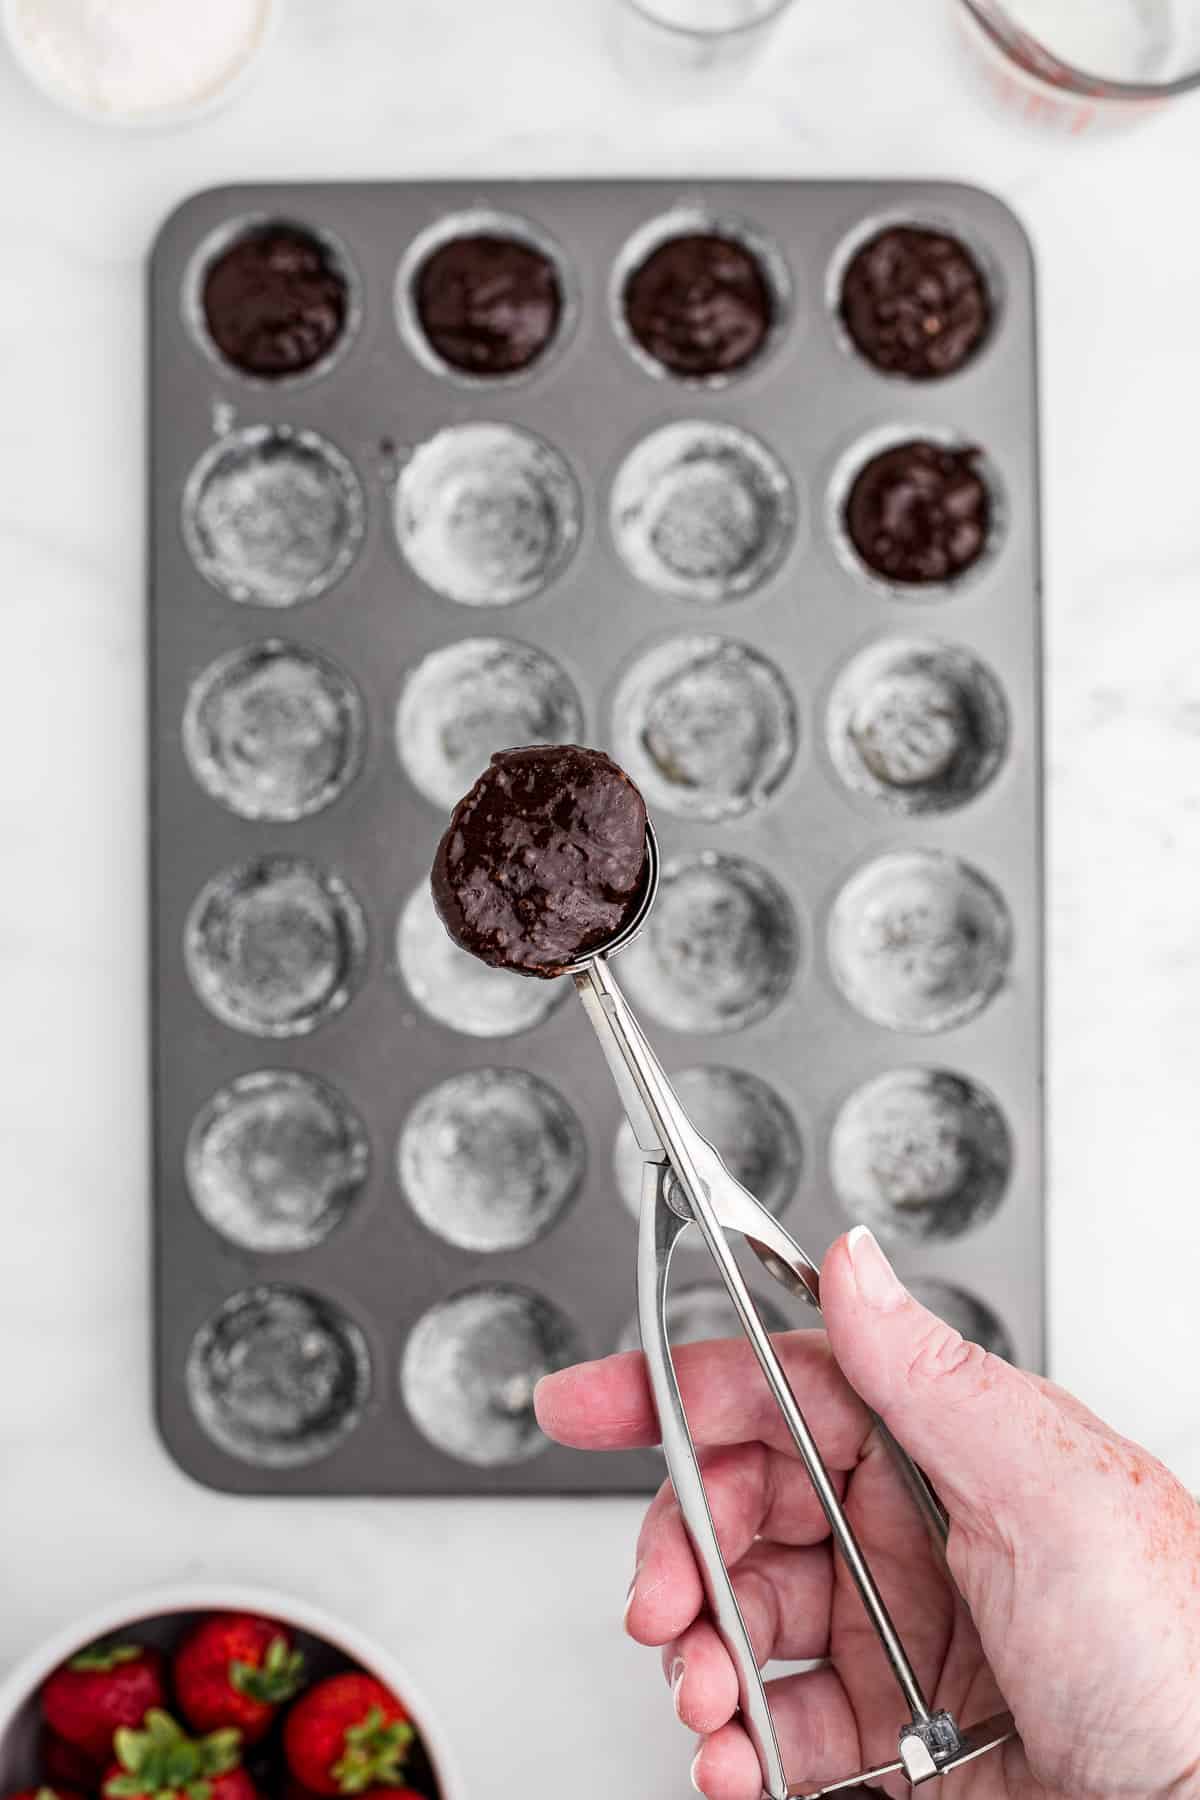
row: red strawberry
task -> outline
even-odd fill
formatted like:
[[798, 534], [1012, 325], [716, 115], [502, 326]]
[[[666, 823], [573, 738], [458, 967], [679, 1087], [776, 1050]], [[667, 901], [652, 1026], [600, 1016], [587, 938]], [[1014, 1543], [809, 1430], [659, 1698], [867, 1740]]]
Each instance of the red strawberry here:
[[328, 1678], [312, 1688], [290, 1708], [284, 1724], [284, 1754], [294, 1777], [316, 1795], [362, 1795], [379, 1786], [394, 1793], [402, 1778], [402, 1765], [414, 1736], [404, 1705], [380, 1682], [364, 1673], [350, 1672]]
[[37, 1762], [45, 1783], [54, 1791], [65, 1789], [91, 1793], [97, 1788], [101, 1771], [100, 1763], [61, 1737], [44, 1723], [39, 1734]]
[[114, 1735], [115, 1761], [107, 1772], [101, 1792], [110, 1800], [137, 1800], [141, 1795], [157, 1800], [259, 1800], [257, 1788], [240, 1763], [240, 1735], [236, 1729], [221, 1730], [199, 1738], [188, 1738], [174, 1719], [162, 1709], [153, 1708], [146, 1715], [143, 1729], [120, 1728]]
[[41, 1703], [44, 1720], [58, 1735], [99, 1762], [106, 1760], [112, 1753], [113, 1733], [118, 1727], [140, 1725], [148, 1709], [164, 1704], [163, 1660], [159, 1651], [134, 1644], [97, 1644], [77, 1654], [48, 1677], [42, 1688]]
[[245, 1744], [256, 1741], [267, 1733], [279, 1705], [295, 1696], [303, 1679], [303, 1657], [283, 1627], [267, 1619], [247, 1614], [219, 1613], [206, 1616], [187, 1636], [176, 1654], [173, 1671], [176, 1700], [192, 1728], [203, 1733], [222, 1727], [237, 1727]]

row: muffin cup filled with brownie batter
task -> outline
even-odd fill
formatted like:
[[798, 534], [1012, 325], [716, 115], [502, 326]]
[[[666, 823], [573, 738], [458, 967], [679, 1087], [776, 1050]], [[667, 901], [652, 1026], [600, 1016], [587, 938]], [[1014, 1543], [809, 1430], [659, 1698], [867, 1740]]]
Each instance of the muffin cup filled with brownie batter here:
[[362, 320], [361, 288], [346, 251], [330, 233], [293, 220], [253, 216], [232, 221], [210, 236], [200, 247], [189, 268], [184, 287], [184, 317], [202, 350], [222, 368], [254, 384], [273, 385], [309, 380], [327, 373], [347, 350]]
[[957, 227], [930, 219], [897, 216], [875, 219], [857, 228], [834, 258], [829, 271], [826, 300], [846, 352], [882, 375], [918, 382], [939, 381], [967, 368], [984, 350], [996, 329], [1002, 302], [999, 277], [987, 253]]
[[396, 277], [397, 326], [410, 350], [426, 367], [457, 382], [491, 388], [516, 383], [542, 370], [568, 342], [578, 315], [577, 289], [562, 252], [546, 233], [514, 215], [482, 209], [452, 214], [419, 235], [406, 251]]
[[695, 386], [719, 387], [761, 365], [791, 319], [791, 285], [782, 255], [763, 237], [745, 224], [682, 208], [645, 225], [627, 243], [615, 267], [610, 301], [615, 329], [639, 363], [651, 373]]
[[996, 554], [1006, 521], [1004, 494], [994, 465], [981, 447], [942, 427], [891, 426], [862, 437], [837, 461], [828, 491], [827, 524], [842, 564], [870, 586], [910, 600], [938, 600], [977, 578]]

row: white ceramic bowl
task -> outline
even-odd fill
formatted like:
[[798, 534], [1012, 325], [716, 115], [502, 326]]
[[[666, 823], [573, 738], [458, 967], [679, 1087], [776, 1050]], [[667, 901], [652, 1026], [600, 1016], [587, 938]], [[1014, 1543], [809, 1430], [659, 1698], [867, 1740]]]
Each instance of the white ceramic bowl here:
[[465, 1792], [440, 1729], [406, 1671], [388, 1653], [358, 1631], [314, 1605], [268, 1590], [216, 1584], [173, 1587], [136, 1595], [95, 1610], [44, 1641], [9, 1670], [0, 1684], [0, 1794], [37, 1783], [36, 1748], [40, 1717], [38, 1694], [45, 1677], [69, 1656], [97, 1640], [123, 1633], [163, 1648], [173, 1645], [199, 1614], [210, 1611], [245, 1611], [264, 1615], [294, 1628], [301, 1640], [312, 1639], [315, 1656], [323, 1649], [337, 1659], [348, 1660], [378, 1678], [401, 1698], [424, 1745], [437, 1782], [439, 1800], [462, 1800]]
[[257, 73], [278, 31], [284, 0], [262, 0], [264, 14], [262, 30], [254, 49], [221, 86], [197, 102], [140, 113], [123, 113], [82, 103], [48, 76], [17, 25], [17, 0], [0, 0], [0, 25], [15, 62], [35, 89], [61, 109], [88, 122], [130, 130], [168, 129], [197, 122], [224, 108], [240, 95]]

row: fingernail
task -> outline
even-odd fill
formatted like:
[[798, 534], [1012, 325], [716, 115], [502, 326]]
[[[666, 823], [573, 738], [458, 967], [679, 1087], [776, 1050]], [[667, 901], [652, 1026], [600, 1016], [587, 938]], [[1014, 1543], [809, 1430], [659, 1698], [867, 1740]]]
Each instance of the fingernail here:
[[891, 1265], [871, 1231], [865, 1225], [857, 1225], [848, 1233], [847, 1242], [858, 1293], [867, 1305], [883, 1311], [893, 1310], [904, 1298], [904, 1291]]
[[691, 1765], [690, 1772], [690, 1779], [692, 1787], [699, 1793], [704, 1793], [700, 1785], [697, 1772], [703, 1751], [698, 1752]]
[[634, 1575], [629, 1585], [622, 1615], [623, 1623], [627, 1628], [629, 1615], [635, 1595], [638, 1573], [636, 1569]]
[[676, 1657], [672, 1663], [670, 1673], [670, 1684], [674, 1708], [678, 1717], [679, 1711], [679, 1699], [680, 1691], [685, 1672], [685, 1665], [682, 1658]]

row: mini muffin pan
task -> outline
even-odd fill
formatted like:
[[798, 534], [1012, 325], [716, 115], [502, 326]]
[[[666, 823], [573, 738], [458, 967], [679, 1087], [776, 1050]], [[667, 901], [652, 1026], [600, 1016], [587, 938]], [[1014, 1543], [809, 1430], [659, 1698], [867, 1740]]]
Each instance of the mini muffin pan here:
[[[531, 1411], [542, 1372], [632, 1342], [637, 1152], [568, 983], [521, 978], [465, 958], [435, 917], [427, 875], [447, 812], [496, 749], [532, 741], [586, 741], [613, 752], [645, 790], [663, 847], [660, 899], [617, 970], [698, 1124], [814, 1257], [852, 1221], [869, 1221], [924, 1298], [969, 1334], [1034, 1369], [1043, 1366], [1041, 774], [1037, 428], [1032, 266], [1022, 229], [998, 201], [966, 186], [865, 182], [263, 185], [212, 190], [190, 200], [164, 226], [151, 262], [150, 657], [157, 1398], [166, 1443], [193, 1476], [234, 1492], [639, 1492], [660, 1479], [655, 1452], [593, 1457], [546, 1444]], [[842, 322], [839, 283], [859, 246], [895, 224], [950, 235], [987, 286], [987, 333], [954, 373], [916, 379], [875, 368]], [[207, 334], [206, 271], [246, 235], [281, 227], [258, 253], [225, 263], [272, 282], [299, 238], [320, 274], [279, 342], [261, 295], [222, 290], [261, 365], [240, 372]], [[696, 293], [695, 328], [727, 346], [724, 373], [672, 337], [672, 239], [685, 277], [711, 237], [736, 240], [733, 299]], [[678, 1342], [732, 1327], [726, 1298], [686, 1237], [677, 1257], [671, 1328]], [[928, 526], [960, 577], [888, 584], [892, 532]], [[890, 454], [868, 569], [843, 528], [847, 499], [868, 460]], [[435, 254], [441, 347], [422, 338], [421, 273]], [[772, 1323], [808, 1323], [756, 1268], [751, 1280]], [[898, 325], [873, 287], [885, 340], [920, 327], [920, 302], [909, 295]], [[511, 354], [490, 343], [524, 304]], [[622, 297], [652, 257], [633, 322]], [[495, 284], [482, 297], [457, 285], [476, 266]], [[896, 445], [935, 446], [909, 468]]]

